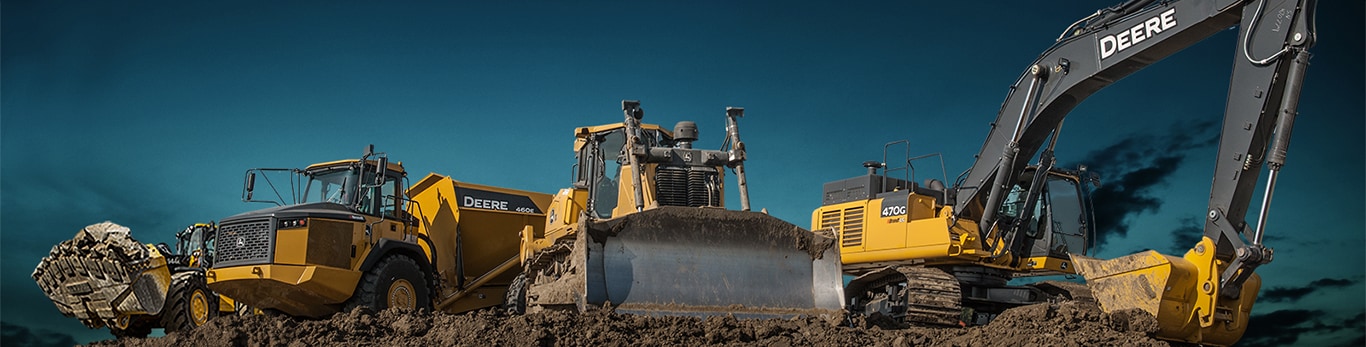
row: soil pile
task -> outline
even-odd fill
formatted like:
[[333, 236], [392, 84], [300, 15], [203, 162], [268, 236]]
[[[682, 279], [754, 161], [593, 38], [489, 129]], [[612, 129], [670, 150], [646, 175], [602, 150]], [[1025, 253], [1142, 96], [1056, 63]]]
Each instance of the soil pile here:
[[1141, 311], [1123, 311], [1105, 315], [1091, 302], [1065, 301], [1019, 307], [1006, 311], [988, 325], [964, 328], [916, 326], [892, 329], [864, 322], [837, 325], [815, 318], [740, 320], [729, 317], [652, 317], [614, 313], [598, 309], [586, 313], [550, 311], [514, 316], [495, 310], [486, 310], [458, 315], [394, 310], [373, 313], [363, 309], [338, 314], [326, 320], [304, 320], [281, 317], [254, 316], [218, 318], [202, 327], [157, 338], [114, 340], [95, 343], [102, 346], [182, 346], [186, 345], [251, 346], [395, 345], [418, 346], [700, 346], [723, 345], [807, 346], [1092, 346], [1096, 345], [1167, 346], [1166, 342], [1151, 338], [1157, 327], [1155, 318]]

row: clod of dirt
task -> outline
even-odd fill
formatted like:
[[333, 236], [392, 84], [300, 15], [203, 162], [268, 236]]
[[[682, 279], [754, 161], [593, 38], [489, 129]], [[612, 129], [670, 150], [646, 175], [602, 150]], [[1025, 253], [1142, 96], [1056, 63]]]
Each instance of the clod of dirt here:
[[1143, 311], [1122, 311], [1107, 315], [1090, 302], [1066, 301], [1059, 303], [1030, 305], [1007, 310], [988, 325], [964, 328], [914, 326], [903, 328], [886, 328], [873, 324], [852, 327], [832, 325], [819, 318], [744, 320], [723, 316], [705, 318], [640, 316], [597, 310], [582, 313], [550, 310], [518, 316], [509, 316], [498, 310], [485, 310], [457, 315], [399, 310], [389, 310], [376, 313], [361, 309], [337, 314], [326, 320], [308, 320], [266, 316], [222, 317], [194, 330], [175, 333], [159, 338], [113, 340], [94, 343], [101, 346], [170, 346], [193, 345], [235, 346], [314, 346], [337, 345], [474, 346], [728, 346], [732, 345], [901, 347], [906, 346], [1084, 346], [1107, 345], [1140, 346], [1168, 346], [1166, 342], [1151, 338], [1157, 327], [1155, 318]]

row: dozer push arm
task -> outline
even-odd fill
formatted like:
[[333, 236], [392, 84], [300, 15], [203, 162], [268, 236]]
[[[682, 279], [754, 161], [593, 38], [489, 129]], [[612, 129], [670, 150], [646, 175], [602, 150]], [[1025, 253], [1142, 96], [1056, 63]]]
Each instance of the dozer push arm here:
[[[1097, 91], [1126, 76], [1229, 27], [1239, 25], [1238, 54], [1231, 83], [1205, 234], [1217, 241], [1220, 258], [1237, 262], [1222, 277], [1222, 286], [1237, 285], [1255, 266], [1268, 260], [1270, 255], [1260, 245], [1260, 226], [1251, 246], [1243, 245], [1238, 236], [1246, 227], [1243, 222], [1262, 160], [1271, 164], [1271, 185], [1283, 160], [1295, 111], [1302, 74], [1308, 58], [1307, 50], [1313, 43], [1314, 0], [1188, 0], [1164, 2], [1136, 0], [1105, 9], [1070, 26], [1054, 45], [1040, 55], [1011, 87], [988, 136], [967, 176], [957, 183], [956, 217], [978, 221], [984, 235], [991, 229], [1010, 186], [1049, 137], [1056, 134], [1064, 117], [1080, 102]], [[1276, 140], [1267, 158], [1267, 143], [1274, 132]], [[1263, 218], [1270, 193], [1263, 200]]]

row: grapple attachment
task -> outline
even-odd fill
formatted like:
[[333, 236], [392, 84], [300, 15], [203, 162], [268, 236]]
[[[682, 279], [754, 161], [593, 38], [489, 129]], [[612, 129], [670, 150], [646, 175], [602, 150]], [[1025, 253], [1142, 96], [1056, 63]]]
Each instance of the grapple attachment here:
[[1237, 342], [1247, 327], [1248, 318], [1260, 286], [1260, 278], [1254, 274], [1244, 284], [1236, 297], [1224, 298], [1220, 296], [1219, 275], [1223, 262], [1215, 259], [1213, 240], [1205, 238], [1182, 257], [1164, 255], [1151, 250], [1107, 260], [1103, 260], [1076, 255], [1071, 258], [1104, 312], [1138, 309], [1156, 316], [1159, 325], [1158, 338], [1207, 345], [1227, 346]]
[[171, 281], [171, 276], [164, 256], [153, 247], [139, 243], [131, 238], [128, 228], [109, 222], [86, 226], [74, 238], [56, 245], [34, 270], [32, 276], [42, 290], [64, 315], [79, 318], [87, 327], [96, 328], [109, 325], [118, 327], [119, 319], [132, 315], [157, 314], [162, 310]]
[[694, 316], [733, 315], [738, 318], [816, 316], [839, 320], [842, 315], [842, 278], [837, 250], [831, 237], [816, 234], [763, 213], [735, 211], [709, 208], [661, 207], [605, 221], [583, 223], [583, 229], [564, 262], [568, 268], [554, 281], [533, 283], [528, 292], [529, 303], [542, 306], [575, 305], [581, 308], [607, 305], [620, 312], [653, 315], [677, 315]]

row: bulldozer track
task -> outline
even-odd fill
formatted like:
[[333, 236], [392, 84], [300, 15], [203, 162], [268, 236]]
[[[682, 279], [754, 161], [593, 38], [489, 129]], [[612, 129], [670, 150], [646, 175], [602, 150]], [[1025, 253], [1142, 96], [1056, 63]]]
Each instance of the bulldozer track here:
[[961, 321], [961, 294], [958, 281], [954, 276], [940, 269], [911, 266], [900, 266], [895, 269], [905, 277], [905, 294], [907, 305], [906, 314], [904, 318], [906, 322], [940, 325], [959, 325]]

